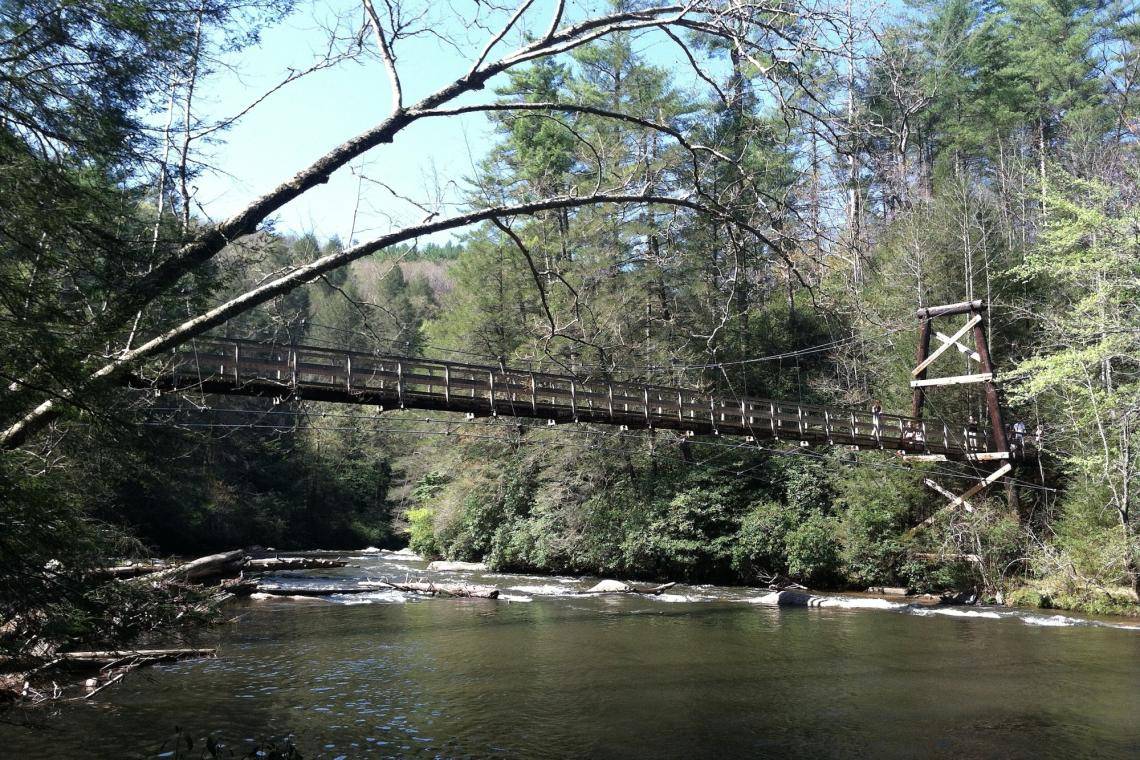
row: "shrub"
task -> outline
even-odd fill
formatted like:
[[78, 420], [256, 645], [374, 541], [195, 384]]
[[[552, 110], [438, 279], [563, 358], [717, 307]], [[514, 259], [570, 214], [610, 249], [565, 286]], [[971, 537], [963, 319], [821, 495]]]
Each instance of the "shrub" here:
[[406, 516], [409, 523], [410, 540], [409, 544], [411, 549], [422, 557], [431, 558], [442, 556], [441, 548], [435, 534], [435, 511], [430, 507], [419, 507], [408, 511]]
[[840, 561], [840, 546], [836, 533], [836, 523], [818, 512], [814, 512], [790, 530], [785, 540], [789, 574], [808, 584], [825, 584], [834, 580], [839, 575]]
[[630, 543], [632, 556], [639, 568], [649, 573], [675, 575], [688, 579], [731, 579], [732, 553], [735, 536], [739, 527], [740, 495], [734, 484], [702, 483], [695, 484], [675, 495], [665, 506], [663, 514], [644, 529], [641, 536]]
[[787, 572], [786, 538], [790, 528], [789, 511], [777, 501], [765, 500], [753, 504], [750, 510], [743, 518], [733, 543], [731, 560], [732, 568], [743, 581], [758, 581], [764, 575]]

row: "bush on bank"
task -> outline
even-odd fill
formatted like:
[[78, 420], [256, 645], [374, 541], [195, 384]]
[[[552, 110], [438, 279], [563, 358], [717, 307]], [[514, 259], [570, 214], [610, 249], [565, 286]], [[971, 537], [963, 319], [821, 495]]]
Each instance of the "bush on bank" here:
[[[782, 576], [820, 589], [848, 589], [882, 585], [907, 587], [916, 592], [976, 591], [980, 598], [1020, 603], [1035, 601], [1026, 591], [1011, 591], [1035, 576], [1044, 559], [1029, 560], [1033, 525], [1023, 525], [1000, 499], [977, 500], [975, 513], [937, 512], [944, 505], [921, 486], [922, 471], [900, 467], [896, 457], [862, 452], [859, 466], [854, 466], [843, 452], [815, 452], [801, 457], [752, 454], [736, 463], [745, 475], [738, 477], [653, 455], [635, 445], [618, 455], [572, 453], [555, 445], [540, 450], [505, 443], [493, 451], [481, 445], [476, 459], [458, 458], [423, 478], [415, 490], [415, 506], [408, 511], [412, 545], [421, 554], [464, 560], [482, 560], [498, 570], [582, 574], [736, 584], [764, 584]], [[1071, 582], [1066, 590], [1051, 591], [1036, 602], [1041, 606], [1118, 613], [1136, 609], [1125, 590], [1115, 595], [1082, 593]], [[912, 526], [932, 514], [936, 518], [928, 530], [912, 531]]]

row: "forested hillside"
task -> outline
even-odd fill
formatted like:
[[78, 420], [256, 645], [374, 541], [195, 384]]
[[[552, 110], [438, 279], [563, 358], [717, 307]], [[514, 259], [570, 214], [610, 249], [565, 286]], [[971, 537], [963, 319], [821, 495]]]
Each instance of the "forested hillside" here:
[[[389, 118], [225, 221], [210, 218], [194, 198], [194, 178], [212, 169], [194, 153], [229, 127], [192, 114], [196, 87], [233, 50], [257, 51], [261, 33], [296, 9], [281, 0], [82, 4], [20, 0], [0, 12], [0, 422], [0, 570], [6, 618], [68, 598], [81, 608], [87, 567], [132, 552], [186, 553], [255, 544], [300, 548], [410, 544], [423, 554], [487, 561], [497, 568], [758, 584], [783, 576], [817, 587], [905, 586], [1105, 610], [1133, 609], [1140, 572], [1136, 430], [1140, 413], [1140, 110], [1140, 25], [1131, 3], [931, 0], [871, 20], [848, 8], [702, 3], [679, 21], [646, 3], [615, 0], [524, 33], [518, 58], [484, 55], [436, 100], [397, 102]], [[126, 377], [157, 367], [170, 348], [208, 333], [686, 386], [703, 390], [907, 412], [920, 307], [976, 299], [990, 304], [985, 323], [1009, 420], [1043, 429], [1040, 461], [1028, 461], [966, 513], [921, 484], [931, 476], [960, 491], [978, 479], [976, 466], [909, 462], [890, 454], [577, 425], [562, 426], [282, 399], [225, 399], [124, 388]], [[460, 93], [477, 93], [490, 140], [452, 204], [417, 203], [423, 221], [346, 242], [272, 229], [272, 212]], [[367, 59], [393, 71], [404, 17], [367, 2], [347, 4], [353, 34], [334, 36], [322, 68]], [[974, 385], [930, 394], [931, 419], [984, 418], [984, 400]]]

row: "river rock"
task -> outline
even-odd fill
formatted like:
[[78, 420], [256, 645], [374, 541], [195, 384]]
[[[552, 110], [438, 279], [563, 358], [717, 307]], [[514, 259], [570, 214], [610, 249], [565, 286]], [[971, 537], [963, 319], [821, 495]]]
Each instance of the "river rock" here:
[[487, 570], [486, 564], [479, 562], [443, 561], [433, 561], [428, 566], [428, 571], [453, 572], [482, 572]]
[[774, 591], [760, 598], [759, 601], [766, 604], [772, 604], [780, 606], [792, 606], [799, 607], [822, 606], [823, 598], [811, 594], [798, 591], [782, 590], [784, 591]]
[[593, 587], [583, 593], [627, 593], [632, 591], [633, 587], [626, 583], [616, 580], [608, 579], [599, 582]]

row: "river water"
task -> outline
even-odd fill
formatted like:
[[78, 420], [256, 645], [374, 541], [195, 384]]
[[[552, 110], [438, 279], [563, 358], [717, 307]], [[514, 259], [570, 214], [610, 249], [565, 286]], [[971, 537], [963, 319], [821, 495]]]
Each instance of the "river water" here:
[[278, 583], [304, 585], [411, 576], [493, 583], [503, 590], [503, 600], [416, 599], [395, 591], [324, 599], [251, 599], [230, 608], [237, 621], [196, 637], [195, 644], [219, 646], [219, 659], [179, 663], [137, 672], [92, 700], [0, 722], [0, 758], [172, 758], [170, 738], [178, 726], [198, 740], [188, 757], [202, 757], [205, 736], [214, 736], [239, 758], [257, 744], [290, 736], [305, 758], [402, 757], [482, 758], [905, 757], [1140, 757], [1140, 622], [978, 608], [934, 608], [846, 596], [824, 597], [814, 608], [783, 606], [768, 592], [740, 588], [678, 587], [659, 597], [577, 595], [594, 579], [423, 572], [424, 563], [387, 552], [350, 555], [356, 567], [276, 577]]

